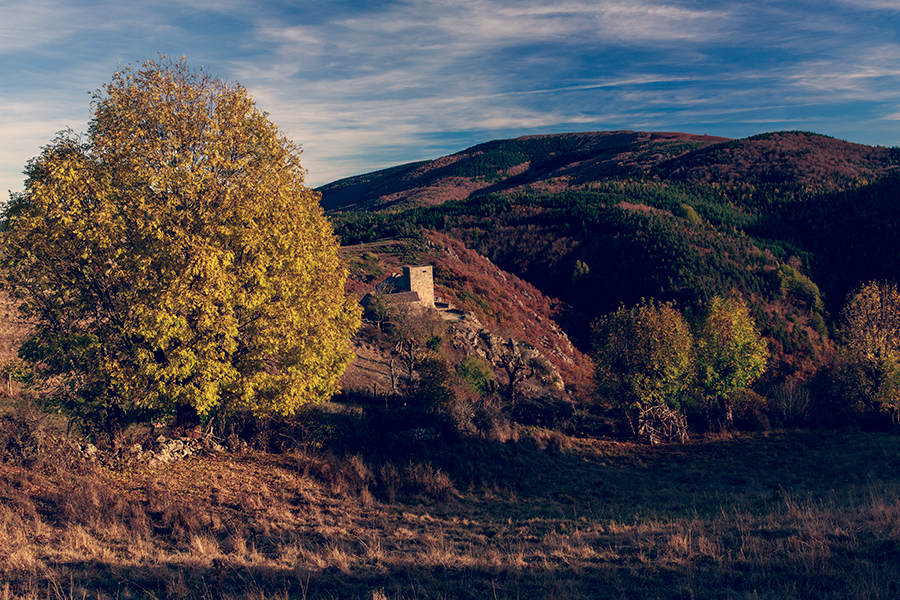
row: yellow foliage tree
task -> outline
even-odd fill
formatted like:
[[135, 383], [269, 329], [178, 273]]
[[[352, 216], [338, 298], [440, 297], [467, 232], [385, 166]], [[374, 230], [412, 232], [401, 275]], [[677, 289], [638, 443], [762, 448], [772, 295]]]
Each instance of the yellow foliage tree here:
[[848, 396], [857, 397], [865, 404], [872, 408], [889, 413], [896, 424], [900, 424], [900, 289], [895, 282], [869, 282], [857, 290], [849, 299], [842, 312], [844, 324], [840, 332], [844, 343], [843, 366], [845, 386]]
[[25, 193], [13, 195], [3, 214], [5, 285], [36, 328], [19, 351], [55, 389], [59, 404], [87, 421], [132, 408], [170, 410], [185, 406], [201, 415], [219, 406], [289, 414], [302, 405], [330, 397], [351, 358], [347, 341], [359, 324], [359, 310], [345, 292], [346, 272], [333, 231], [318, 202], [319, 195], [305, 187], [298, 147], [285, 137], [240, 85], [230, 85], [202, 70], [192, 71], [183, 60], [161, 59], [115, 73], [111, 82], [94, 94], [90, 127], [86, 139], [63, 133], [27, 165]]
[[698, 372], [698, 382], [708, 398], [718, 399], [725, 417], [726, 423], [730, 425], [733, 419], [729, 395], [736, 390], [747, 387], [762, 376], [765, 371], [769, 355], [767, 344], [760, 334], [744, 300], [738, 297], [724, 298], [716, 296], [709, 303], [695, 335]]
[[592, 327], [592, 357], [595, 361], [598, 390], [623, 408], [643, 411], [652, 406], [665, 405], [675, 409], [679, 409], [682, 394], [686, 391], [693, 377], [693, 338], [689, 325], [673, 303], [658, 303], [650, 300], [630, 309], [620, 306], [618, 310], [599, 319]]
[[843, 309], [844, 324], [841, 332], [844, 343], [859, 358], [872, 361], [895, 361], [900, 358], [900, 290], [894, 282], [869, 282], [856, 291], [851, 297]]

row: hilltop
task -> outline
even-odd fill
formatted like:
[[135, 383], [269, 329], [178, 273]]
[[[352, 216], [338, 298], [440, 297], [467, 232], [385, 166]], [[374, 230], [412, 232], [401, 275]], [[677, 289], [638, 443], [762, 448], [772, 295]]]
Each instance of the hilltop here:
[[478, 194], [519, 191], [524, 188], [560, 191], [580, 183], [653, 166], [671, 157], [679, 156], [688, 151], [727, 141], [723, 138], [677, 133], [652, 133], [628, 131], [615, 131], [526, 136], [510, 140], [491, 141], [436, 160], [413, 163], [341, 180], [319, 188], [323, 195], [322, 205], [327, 210], [394, 210], [439, 204], [451, 200], [461, 200]]
[[556, 193], [585, 187], [594, 182], [617, 178], [647, 178], [705, 184], [755, 186], [767, 184], [796, 186], [804, 185], [819, 189], [837, 189], [858, 178], [874, 179], [883, 175], [895, 165], [895, 158], [889, 149], [865, 146], [805, 132], [781, 132], [761, 135], [741, 140], [674, 132], [613, 131], [526, 136], [514, 139], [491, 141], [435, 160], [412, 163], [340, 180], [321, 187], [323, 208], [330, 211], [341, 210], [396, 211], [491, 193], [544, 192]]

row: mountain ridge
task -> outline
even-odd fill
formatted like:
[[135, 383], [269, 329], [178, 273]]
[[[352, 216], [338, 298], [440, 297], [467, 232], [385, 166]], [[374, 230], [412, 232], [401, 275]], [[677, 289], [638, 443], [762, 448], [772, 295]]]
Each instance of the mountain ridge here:
[[897, 150], [853, 143], [810, 132], [771, 132], [737, 140], [727, 138], [678, 132], [648, 132], [623, 130], [522, 136], [517, 138], [489, 141], [435, 160], [419, 161], [333, 182], [319, 188], [326, 211], [395, 211], [422, 206], [430, 206], [483, 194], [534, 191], [558, 192], [583, 188], [598, 180], [614, 178], [641, 178], [697, 184], [735, 185], [741, 182], [752, 186], [785, 185], [834, 190], [852, 180], [879, 178], [897, 166]]
[[587, 160], [592, 167], [615, 171], [626, 155], [634, 158], [633, 162], [646, 161], [653, 144], [662, 147], [680, 143], [700, 146], [730, 140], [726, 138], [673, 132], [646, 132], [622, 130], [616, 131], [531, 135], [505, 140], [489, 141], [450, 155], [431, 160], [419, 161], [337, 181], [318, 188], [323, 195], [322, 205], [327, 210], [393, 210], [421, 205], [434, 205], [449, 200], [461, 200], [474, 194], [513, 190], [520, 186], [551, 178], [570, 176]]

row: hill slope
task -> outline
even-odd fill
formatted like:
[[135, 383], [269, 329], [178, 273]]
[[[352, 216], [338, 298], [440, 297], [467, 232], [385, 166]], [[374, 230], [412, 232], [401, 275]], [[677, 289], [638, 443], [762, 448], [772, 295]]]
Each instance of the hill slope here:
[[896, 203], [898, 150], [860, 145], [805, 132], [781, 132], [734, 140], [674, 133], [646, 133], [626, 131], [539, 136], [489, 142], [436, 161], [413, 164], [337, 182], [320, 190], [345, 244], [391, 239], [424, 240], [427, 231], [438, 231], [490, 259], [492, 263], [574, 308], [581, 317], [562, 324], [575, 344], [588, 351], [587, 323], [623, 303], [630, 306], [644, 298], [677, 301], [683, 310], [696, 313], [712, 295], [740, 294], [747, 298], [775, 356], [773, 376], [810, 375], [830, 359], [832, 330], [846, 294], [866, 279], [900, 277], [888, 249], [899, 248]]
[[322, 187], [322, 205], [327, 210], [400, 210], [467, 198], [480, 194], [530, 191], [555, 192], [588, 187], [595, 182], [615, 178], [636, 178], [743, 187], [773, 185], [822, 190], [836, 190], [858, 179], [874, 180], [895, 166], [897, 155], [890, 149], [862, 145], [804, 132], [776, 132], [740, 140], [673, 132], [613, 131], [531, 136], [488, 142], [436, 160], [413, 163], [337, 181]]
[[516, 191], [526, 186], [538, 189], [562, 189], [599, 178], [628, 173], [636, 169], [644, 169], [686, 152], [727, 141], [723, 138], [677, 133], [654, 133], [627, 131], [616, 131], [530, 136], [484, 143], [455, 154], [430, 161], [414, 163], [334, 182], [319, 189], [323, 195], [322, 205], [327, 210], [397, 210], [419, 206], [435, 205], [450, 200], [460, 200], [476, 194]]

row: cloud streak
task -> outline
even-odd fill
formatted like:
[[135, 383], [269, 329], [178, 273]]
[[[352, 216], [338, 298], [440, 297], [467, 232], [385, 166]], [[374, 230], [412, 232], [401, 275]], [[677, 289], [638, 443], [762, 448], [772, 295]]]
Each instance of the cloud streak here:
[[100, 87], [117, 67], [165, 52], [246, 85], [264, 111], [304, 147], [304, 161], [313, 185], [391, 165], [445, 154], [497, 137], [576, 130], [638, 128], [685, 130], [735, 137], [757, 133], [767, 124], [849, 136], [853, 141], [894, 145], [900, 132], [900, 49], [894, 41], [898, 15], [896, 3], [879, 0], [776, 1], [700, 0], [412, 0], [371, 3], [362, 0], [280, 3], [147, 0], [139, 4], [53, 0], [37, 0], [24, 6], [0, 8], [0, 77], [10, 85], [0, 91], [1, 119], [0, 186], [21, 190], [21, 168], [62, 125], [84, 130], [88, 109], [87, 91]]

